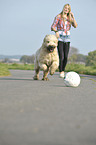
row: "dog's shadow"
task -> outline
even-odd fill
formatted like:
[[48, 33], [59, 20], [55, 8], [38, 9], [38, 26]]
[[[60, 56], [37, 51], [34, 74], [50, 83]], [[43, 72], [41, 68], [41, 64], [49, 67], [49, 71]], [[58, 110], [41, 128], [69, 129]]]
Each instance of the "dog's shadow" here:
[[21, 81], [19, 80], [26, 81], [34, 81], [33, 78], [27, 79], [29, 78], [13, 78], [9, 77], [7, 78], [0, 78], [0, 80], [4, 80], [17, 81]]
[[[7, 77], [4, 77], [0, 78], [0, 80], [5, 81], [27, 81], [34, 82], [34, 81], [38, 83], [39, 80], [39, 82], [40, 84], [40, 81], [44, 82], [45, 85], [45, 82], [47, 82], [46, 83], [50, 81], [51, 80], [47, 81], [41, 80], [43, 79], [36, 80], [32, 79], [34, 78], [17, 78]], [[69, 88], [68, 87], [64, 85], [60, 85], [56, 84], [58, 85], [54, 84], [50, 86], [57, 88], [59, 87], [60, 88], [67, 88], [65, 87]]]
[[1, 77], [0, 80], [4, 80], [8, 81], [6, 80], [13, 81], [34, 81], [39, 82], [37, 81], [48, 82], [41, 79], [43, 78], [38, 79], [40, 80], [35, 80], [32, 78], [17, 78], [13, 77], [15, 78], [9, 77]]

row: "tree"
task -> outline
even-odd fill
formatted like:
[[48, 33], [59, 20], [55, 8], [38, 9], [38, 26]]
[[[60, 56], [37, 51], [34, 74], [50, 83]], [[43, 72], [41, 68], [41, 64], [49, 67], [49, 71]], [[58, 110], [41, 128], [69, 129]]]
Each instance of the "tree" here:
[[77, 58], [77, 55], [76, 54], [72, 54], [69, 58], [69, 60], [68, 58], [69, 62], [76, 62]]
[[26, 63], [27, 61], [27, 55], [25, 55], [21, 57], [20, 62]]
[[74, 47], [70, 47], [69, 53], [69, 57], [70, 57], [75, 54], [78, 54], [79, 53], [78, 49]]
[[34, 55], [30, 56], [25, 55], [21, 57], [20, 62], [27, 63], [34, 63], [35, 56]]
[[9, 58], [5, 58], [2, 62], [4, 63], [8, 63], [9, 62]]
[[81, 62], [85, 63], [86, 59], [86, 56], [82, 54], [79, 53], [78, 49], [74, 47], [70, 47], [69, 54], [69, 61], [72, 62], [77, 63], [78, 62], [83, 63]]
[[89, 52], [87, 57], [86, 58], [86, 66], [96, 66], [96, 49], [95, 51]]
[[81, 54], [77, 54], [77, 60], [75, 61], [80, 62], [84, 62], [85, 64], [86, 60], [86, 57], [88, 56]]

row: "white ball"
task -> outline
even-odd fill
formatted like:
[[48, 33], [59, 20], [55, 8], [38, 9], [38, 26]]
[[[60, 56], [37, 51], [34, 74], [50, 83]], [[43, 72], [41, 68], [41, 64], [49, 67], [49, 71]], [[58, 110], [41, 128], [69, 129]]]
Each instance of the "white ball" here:
[[73, 71], [69, 72], [65, 75], [64, 82], [66, 86], [76, 87], [79, 86], [80, 82], [80, 76], [75, 72], [71, 72]]

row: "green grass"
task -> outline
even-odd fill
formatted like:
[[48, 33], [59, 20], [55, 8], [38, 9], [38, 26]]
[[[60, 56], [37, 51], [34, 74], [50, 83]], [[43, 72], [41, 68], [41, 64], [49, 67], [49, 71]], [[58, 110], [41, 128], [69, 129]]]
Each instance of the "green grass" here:
[[19, 64], [13, 63], [15, 64], [10, 64], [8, 65], [8, 69], [12, 69], [23, 70], [34, 70], [34, 64]]
[[80, 74], [92, 75], [96, 75], [96, 68], [91, 66], [86, 66], [82, 64], [77, 64], [71, 63], [73, 64], [67, 64], [66, 69], [67, 72], [72, 71], [74, 71]]
[[11, 75], [9, 69], [8, 71], [8, 66], [9, 65], [0, 63], [0, 77], [4, 76], [8, 76]]
[[[8, 64], [0, 63], [0, 76], [9, 76], [10, 74], [10, 69], [26, 70], [34, 70], [34, 64], [15, 64], [17, 63], [12, 64]], [[66, 72], [73, 71], [74, 71], [80, 74], [95, 75], [96, 75], [96, 67], [88, 66], [86, 66], [82, 64], [78, 64], [70, 63], [72, 64], [67, 64], [65, 72], [66, 70]]]

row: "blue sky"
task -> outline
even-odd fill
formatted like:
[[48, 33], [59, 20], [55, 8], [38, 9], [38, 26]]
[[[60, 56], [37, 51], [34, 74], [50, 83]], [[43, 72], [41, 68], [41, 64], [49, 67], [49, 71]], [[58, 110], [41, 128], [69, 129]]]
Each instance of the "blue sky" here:
[[0, 0], [0, 54], [7, 55], [30, 55], [35, 54], [36, 50], [42, 45], [43, 39], [44, 38], [46, 34], [54, 34], [56, 33], [52, 32], [50, 28], [53, 22], [55, 16], [62, 11], [63, 6], [67, 3], [71, 4], [71, 9], [74, 14], [76, 20], [78, 24], [78, 26], [76, 29], [72, 27], [71, 28], [71, 46], [72, 46], [78, 49], [80, 54], [81, 53], [86, 55], [91, 51], [96, 50], [96, 43], [95, 45], [96, 37], [96, 15], [96, 0], [48, 0], [50, 1], [42, 0]]

